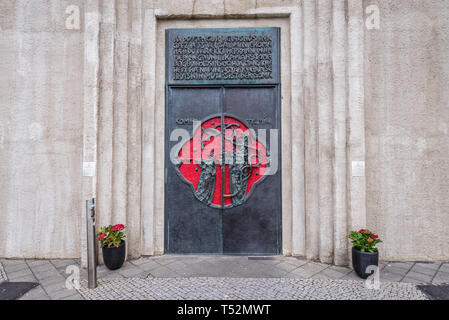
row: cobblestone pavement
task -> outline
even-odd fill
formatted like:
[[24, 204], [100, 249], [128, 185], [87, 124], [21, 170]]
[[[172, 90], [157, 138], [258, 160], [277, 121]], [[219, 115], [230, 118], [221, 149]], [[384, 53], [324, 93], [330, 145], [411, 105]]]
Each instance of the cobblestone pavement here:
[[[162, 255], [127, 261], [120, 269], [113, 271], [108, 270], [105, 266], [99, 266], [97, 270], [100, 286], [106, 286], [112, 279], [116, 283], [125, 283], [130, 288], [144, 284], [150, 284], [154, 281], [164, 278], [170, 278], [163, 283], [168, 285], [171, 279], [174, 287], [180, 280], [175, 278], [183, 278], [190, 282], [194, 278], [204, 278], [210, 280], [200, 280], [210, 283], [212, 278], [228, 283], [232, 287], [233, 280], [228, 280], [232, 278], [247, 279], [234, 281], [249, 281], [255, 278], [265, 280], [254, 280], [261, 281], [260, 288], [270, 281], [276, 281], [285, 280], [284, 287], [289, 280], [292, 286], [313, 286], [308, 281], [298, 282], [296, 280], [305, 279], [325, 280], [316, 282], [326, 287], [339, 282], [334, 280], [356, 280], [360, 284], [364, 284], [351, 268], [343, 267], [320, 263], [299, 258], [279, 256], [266, 258], [241, 256], [183, 255]], [[65, 285], [66, 278], [71, 274], [66, 274], [66, 267], [70, 265], [79, 266], [79, 259], [47, 260], [0, 259], [9, 281], [22, 281], [39, 282], [40, 285], [26, 294], [20, 299], [82, 299], [87, 296], [83, 290], [80, 294], [74, 290], [68, 290]], [[415, 288], [414, 284], [436, 284], [449, 283], [449, 262], [434, 262], [430, 263], [416, 262], [380, 262], [380, 279], [382, 283], [397, 283], [389, 285], [393, 288], [400, 283], [409, 283], [397, 291], [397, 299], [405, 295], [401, 290], [405, 288]], [[80, 269], [81, 280], [88, 278], [86, 269]], [[339, 286], [344, 292], [353, 281], [349, 281], [347, 286]], [[155, 287], [162, 291], [166, 290], [162, 287]]]
[[310, 279], [279, 278], [209, 278], [135, 278], [108, 280], [100, 281], [98, 288], [88, 290], [85, 282], [79, 292], [87, 299], [114, 300], [118, 299], [125, 300], [182, 300], [186, 299], [203, 300], [225, 300], [229, 299], [256, 300], [376, 300], [427, 300], [426, 296], [412, 284], [402, 283], [382, 283], [380, 290], [367, 289], [362, 281], [350, 280]]

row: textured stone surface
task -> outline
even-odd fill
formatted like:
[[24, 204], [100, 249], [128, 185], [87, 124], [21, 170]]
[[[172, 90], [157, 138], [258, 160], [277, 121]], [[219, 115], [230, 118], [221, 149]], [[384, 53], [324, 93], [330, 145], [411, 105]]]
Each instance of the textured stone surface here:
[[449, 227], [447, 220], [449, 208], [449, 161], [447, 155], [449, 151], [449, 64], [446, 58], [449, 47], [448, 35], [449, 21], [449, 2], [444, 0], [415, 1], [403, 0], [376, 1], [380, 9], [380, 29], [365, 31], [365, 92], [367, 172], [367, 210], [368, 226], [380, 234], [384, 242], [380, 246], [381, 258], [387, 260], [447, 260], [449, 253], [448, 239]]
[[0, 175], [1, 179], [0, 198], [0, 257], [79, 257], [82, 201], [80, 192], [81, 184], [81, 157], [83, 145], [83, 30], [66, 30], [65, 25], [65, 9], [70, 4], [78, 5], [83, 11], [83, 1], [19, 1], [2, 1], [0, 5], [0, 108]]
[[392, 300], [427, 300], [426, 296], [413, 285], [402, 283], [383, 283], [379, 290], [367, 289], [363, 282], [346, 280], [313, 279], [251, 278], [170, 278], [131, 278], [127, 279], [106, 280], [101, 281], [96, 289], [87, 289], [84, 281], [79, 292], [85, 298], [91, 300], [154, 300], [182, 300], [186, 299], [203, 300], [226, 300], [231, 299], [254, 300]]

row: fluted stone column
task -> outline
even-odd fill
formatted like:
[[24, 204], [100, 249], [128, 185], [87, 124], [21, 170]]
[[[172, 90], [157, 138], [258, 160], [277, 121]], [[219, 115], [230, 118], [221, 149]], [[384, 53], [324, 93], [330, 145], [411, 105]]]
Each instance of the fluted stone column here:
[[297, 10], [293, 10], [290, 17], [290, 21], [291, 29], [296, 31], [291, 33], [291, 43], [297, 43], [297, 50], [291, 50], [291, 97], [292, 101], [291, 116], [291, 144], [292, 156], [291, 165], [292, 189], [291, 193], [292, 207], [292, 255], [304, 255], [306, 246], [305, 209], [304, 193], [305, 189], [304, 180], [304, 113], [303, 86], [303, 16], [302, 7]]
[[127, 186], [128, 182], [127, 177], [127, 139], [128, 95], [128, 47], [129, 43], [128, 38], [129, 23], [128, 18], [128, 0], [116, 0], [116, 27], [114, 53], [114, 89], [113, 112], [114, 120], [113, 141], [113, 160], [114, 164], [113, 168], [112, 191], [112, 201], [113, 205], [112, 210], [112, 222], [113, 224], [126, 222], [127, 206], [126, 208], [127, 198]]
[[[84, 37], [84, 43], [85, 47], [84, 56], [84, 97], [83, 146], [83, 164], [87, 162], [96, 163], [97, 157], [97, 116], [98, 98], [99, 92], [98, 87], [99, 51], [98, 45], [99, 41], [99, 25], [100, 21], [99, 6], [98, 0], [90, 0], [85, 2]], [[96, 175], [92, 176], [84, 176], [82, 182], [82, 197], [83, 201], [90, 199], [96, 196]], [[86, 218], [85, 205], [82, 205], [81, 220], [81, 263], [84, 267], [87, 263], [87, 257]]]
[[127, 162], [128, 166], [127, 177], [128, 184], [127, 195], [127, 211], [126, 224], [128, 228], [127, 239], [129, 245], [128, 254], [132, 258], [140, 256], [142, 243], [141, 238], [141, 182], [141, 150], [142, 146], [141, 139], [141, 119], [142, 85], [141, 81], [142, 63], [142, 42], [141, 38], [142, 28], [142, 0], [134, 0], [130, 2], [132, 5], [129, 9], [131, 18], [130, 25], [129, 49], [128, 94], [128, 119]]
[[318, 128], [318, 118], [317, 95], [316, 85], [317, 83], [317, 34], [316, 13], [317, 15], [316, 0], [308, 1], [303, 2], [304, 22], [304, 93], [303, 97], [305, 110], [304, 118], [305, 130], [305, 174], [306, 228], [306, 251], [305, 256], [309, 259], [317, 259], [319, 256], [319, 244], [320, 240], [319, 233], [320, 228], [319, 185]]
[[347, 82], [346, 63], [347, 33], [345, 11], [345, 0], [333, 0], [332, 21], [332, 68], [333, 90], [333, 119], [334, 141], [334, 171], [333, 175], [334, 195], [334, 254], [334, 263], [337, 265], [343, 265], [347, 264], [347, 237], [348, 233], [347, 226], [347, 207], [346, 203], [347, 199], [346, 152], [346, 127], [347, 105]]
[[348, 219], [349, 229], [356, 229], [366, 226], [366, 185], [365, 176], [353, 176], [351, 169], [351, 165], [352, 161], [365, 161], [365, 130], [364, 107], [364, 80], [363, 45], [364, 21], [363, 2], [356, 0], [348, 0], [348, 55], [347, 59], [348, 63], [348, 114], [349, 124], [348, 159], [347, 163], [349, 170], [348, 184], [349, 200], [349, 215]]
[[320, 218], [320, 247], [319, 256], [321, 261], [329, 263], [333, 262], [334, 204], [333, 172], [334, 158], [333, 123], [333, 94], [332, 71], [331, 48], [332, 0], [317, 0], [318, 18], [318, 35], [317, 58], [318, 62], [317, 77], [318, 124], [319, 162], [319, 196]]
[[142, 127], [142, 192], [141, 196], [142, 234], [142, 253], [148, 255], [154, 254], [154, 202], [155, 191], [154, 187], [155, 165], [155, 133], [154, 129], [155, 119], [155, 109], [154, 111], [155, 93], [156, 48], [153, 43], [156, 43], [156, 20], [153, 8], [144, 10], [143, 33], [143, 59], [142, 63], [143, 89], [143, 101], [142, 118], [145, 119], [147, 125]]
[[103, 1], [101, 10], [100, 43], [99, 53], [101, 58], [100, 61], [100, 81], [99, 85], [100, 89], [99, 110], [98, 135], [97, 191], [97, 227], [112, 224], [112, 204], [113, 192], [112, 194], [113, 150], [114, 114], [113, 110], [114, 90], [114, 54], [116, 23], [115, 18], [115, 1]]

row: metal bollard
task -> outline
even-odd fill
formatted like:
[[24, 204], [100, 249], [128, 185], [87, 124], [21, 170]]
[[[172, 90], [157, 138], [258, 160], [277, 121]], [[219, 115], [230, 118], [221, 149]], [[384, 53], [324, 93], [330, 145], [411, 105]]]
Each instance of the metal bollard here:
[[95, 229], [95, 200], [93, 197], [91, 201], [86, 200], [87, 227], [87, 244], [88, 276], [88, 288], [92, 289], [97, 287], [97, 275], [96, 271], [97, 263], [97, 248], [95, 238], [96, 234]]

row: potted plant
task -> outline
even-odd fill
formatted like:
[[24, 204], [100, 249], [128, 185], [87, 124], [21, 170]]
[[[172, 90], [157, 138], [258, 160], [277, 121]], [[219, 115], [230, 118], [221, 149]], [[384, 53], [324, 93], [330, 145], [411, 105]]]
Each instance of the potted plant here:
[[377, 235], [373, 233], [367, 229], [361, 229], [358, 231], [351, 231], [349, 237], [352, 241], [353, 246], [352, 249], [352, 261], [353, 267], [356, 272], [360, 277], [364, 279], [369, 278], [367, 277], [373, 273], [366, 273], [367, 267], [371, 265], [378, 266], [378, 249], [375, 247], [377, 244], [382, 242]]
[[108, 269], [113, 270], [120, 268], [123, 264], [125, 260], [126, 252], [126, 244], [124, 239], [125, 237], [124, 231], [125, 227], [123, 224], [117, 224], [113, 226], [112, 225], [101, 227], [100, 231], [97, 233], [98, 239], [101, 243], [103, 258], [105, 264]]

